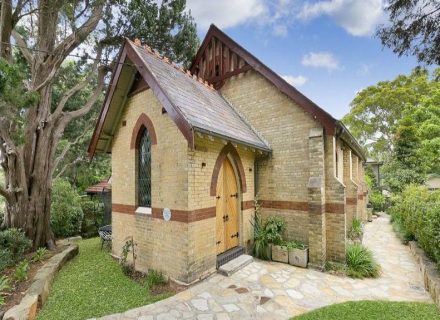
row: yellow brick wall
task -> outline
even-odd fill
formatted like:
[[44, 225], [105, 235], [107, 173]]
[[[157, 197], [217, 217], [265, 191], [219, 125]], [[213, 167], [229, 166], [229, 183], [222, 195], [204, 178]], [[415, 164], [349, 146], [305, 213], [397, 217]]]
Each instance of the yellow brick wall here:
[[[195, 142], [196, 147], [194, 151], [189, 151], [188, 191], [190, 195], [189, 200], [189, 206], [190, 210], [214, 207], [216, 206], [216, 200], [215, 196], [210, 196], [211, 181], [215, 164], [220, 152], [226, 144], [221, 140], [203, 135], [202, 136], [196, 135]], [[189, 224], [189, 270], [190, 280], [193, 281], [203, 276], [211, 271], [215, 270], [216, 258], [216, 218], [212, 218], [194, 222]], [[255, 153], [249, 149], [239, 145], [235, 145], [236, 149], [240, 157], [243, 167], [247, 185], [246, 193], [242, 193], [242, 197], [239, 202], [254, 199], [254, 161]], [[253, 209], [246, 209], [239, 217], [240, 231], [239, 244], [245, 247], [253, 235], [250, 222], [254, 211]], [[206, 166], [201, 166], [203, 162]]]
[[[188, 156], [188, 146], [187, 142], [173, 121], [167, 114], [162, 114], [162, 107], [151, 90], [146, 90], [128, 99], [125, 106], [112, 143], [112, 203], [136, 206], [135, 175], [135, 161], [136, 153], [134, 149], [130, 149], [130, 143], [134, 127], [140, 115], [144, 113], [151, 119], [156, 133], [157, 144], [152, 146], [151, 156], [152, 190], [152, 207], [188, 210]], [[143, 214], [130, 215], [125, 213], [112, 212], [113, 236], [113, 253], [119, 256], [124, 242], [132, 235], [136, 244], [136, 268], [145, 272], [149, 268], [160, 270], [173, 278], [183, 281], [187, 281], [188, 241], [188, 225], [184, 223], [173, 221], [166, 222]], [[126, 125], [121, 125], [124, 120]]]
[[[273, 151], [269, 158], [258, 161], [258, 188], [257, 192], [260, 200], [308, 202], [308, 197], [307, 185], [309, 180], [309, 154], [308, 141], [310, 128], [321, 128], [320, 124], [315, 121], [289, 98], [257, 72], [252, 70], [227, 80], [221, 90], [223, 94], [269, 143]], [[303, 227], [308, 223], [307, 211], [262, 208], [263, 217], [275, 214], [282, 214], [288, 221], [287, 238], [307, 242], [307, 230]]]

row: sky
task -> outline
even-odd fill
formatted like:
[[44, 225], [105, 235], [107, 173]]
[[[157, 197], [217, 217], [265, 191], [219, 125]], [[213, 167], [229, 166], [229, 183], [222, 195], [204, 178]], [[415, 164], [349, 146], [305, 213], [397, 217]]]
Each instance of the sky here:
[[414, 57], [398, 57], [389, 49], [383, 47], [379, 39], [374, 34], [378, 25], [387, 23], [383, 0], [187, 0], [187, 5], [197, 24], [199, 37], [203, 39], [210, 24], [214, 23], [231, 37], [309, 98], [339, 120], [350, 110], [350, 104], [357, 92], [380, 81], [393, 79], [399, 74], [407, 74], [418, 65]]

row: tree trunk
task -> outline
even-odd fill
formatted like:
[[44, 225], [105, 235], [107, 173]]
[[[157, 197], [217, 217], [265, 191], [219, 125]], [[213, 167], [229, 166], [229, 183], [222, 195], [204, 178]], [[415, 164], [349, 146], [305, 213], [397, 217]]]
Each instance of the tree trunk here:
[[12, 0], [2, 0], [0, 4], [0, 57], [2, 57], [9, 61], [11, 60], [11, 54], [12, 54], [11, 50], [10, 39], [12, 31]]

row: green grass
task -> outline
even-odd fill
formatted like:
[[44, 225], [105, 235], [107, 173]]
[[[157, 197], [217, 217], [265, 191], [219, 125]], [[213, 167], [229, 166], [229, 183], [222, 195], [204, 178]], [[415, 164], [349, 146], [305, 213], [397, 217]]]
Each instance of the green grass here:
[[79, 241], [79, 254], [71, 261], [56, 275], [48, 300], [37, 316], [37, 320], [66, 320], [86, 319], [124, 311], [154, 302], [166, 297], [165, 295], [157, 296], [152, 296], [147, 286], [143, 286], [124, 275], [118, 263], [112, 259], [108, 251], [100, 249], [100, 242], [98, 238]]
[[431, 320], [440, 319], [440, 314], [435, 304], [420, 303], [412, 302], [399, 302], [377, 301], [359, 301], [355, 302], [349, 302], [333, 305], [315, 310], [311, 312], [292, 318], [296, 320], [380, 320]]

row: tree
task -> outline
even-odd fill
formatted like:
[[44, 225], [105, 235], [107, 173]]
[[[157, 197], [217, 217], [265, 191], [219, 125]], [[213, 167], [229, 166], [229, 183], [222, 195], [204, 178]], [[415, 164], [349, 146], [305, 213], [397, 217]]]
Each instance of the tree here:
[[431, 75], [426, 69], [415, 68], [410, 75], [400, 75], [393, 80], [389, 81], [382, 81], [359, 92], [351, 103], [351, 109], [349, 113], [343, 117], [343, 121], [350, 129], [352, 133], [362, 144], [366, 145], [371, 156], [379, 160], [385, 160], [389, 158], [394, 147], [394, 136], [399, 121], [403, 118], [405, 110], [414, 109], [421, 105], [423, 99], [432, 95], [440, 86], [439, 81], [440, 69], [435, 70]]
[[[21, 227], [33, 242], [34, 248], [44, 245], [54, 246], [54, 237], [50, 227], [50, 216], [52, 177], [58, 162], [55, 161], [60, 140], [69, 125], [86, 116], [101, 96], [110, 67], [106, 62], [112, 59], [123, 38], [133, 36], [136, 30], [160, 30], [156, 37], [152, 34], [147, 36], [157, 41], [157, 49], [170, 54], [179, 63], [187, 63], [195, 51], [198, 43], [194, 21], [185, 10], [185, 0], [144, 1], [102, 0], [79, 1], [43, 0], [1, 0], [0, 15], [1, 54], [0, 73], [0, 163], [5, 173], [5, 184], [0, 186], [0, 194], [6, 201], [6, 210], [3, 227]], [[73, 55], [77, 66], [71, 78], [78, 80], [66, 86], [60, 79], [61, 72], [66, 63]], [[92, 84], [93, 88], [86, 97], [81, 97], [81, 105], [76, 105], [72, 102]], [[133, 18], [142, 15], [148, 17], [148, 21], [143, 21], [140, 27]]]
[[436, 0], [390, 0], [385, 10], [390, 14], [391, 26], [380, 26], [377, 32], [378, 37], [382, 40], [383, 45], [393, 49], [394, 52], [401, 56], [405, 54], [411, 54], [416, 56], [419, 61], [429, 64], [440, 64], [440, 1]]

